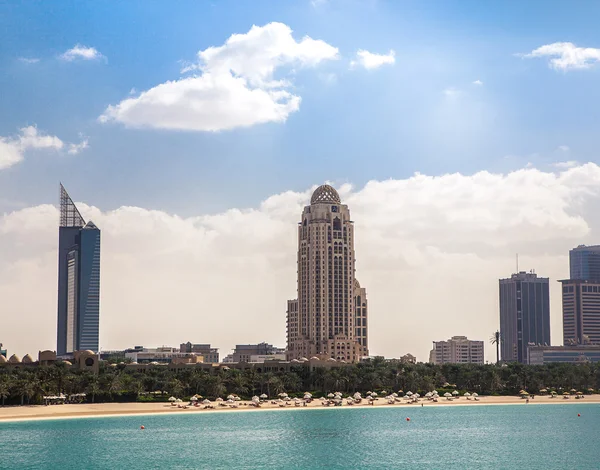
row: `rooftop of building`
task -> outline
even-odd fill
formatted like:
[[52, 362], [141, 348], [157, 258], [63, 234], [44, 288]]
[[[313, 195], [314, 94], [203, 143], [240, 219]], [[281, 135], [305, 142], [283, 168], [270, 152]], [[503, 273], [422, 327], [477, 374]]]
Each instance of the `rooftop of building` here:
[[313, 193], [311, 200], [311, 205], [318, 204], [341, 204], [341, 200], [338, 192], [331, 186], [326, 184], [318, 187]]
[[517, 280], [524, 281], [540, 281], [545, 282], [549, 281], [549, 278], [540, 277], [536, 274], [534, 270], [528, 272], [524, 271], [520, 271], [517, 273], [513, 273], [510, 278], [501, 278], [499, 282], [508, 282]]

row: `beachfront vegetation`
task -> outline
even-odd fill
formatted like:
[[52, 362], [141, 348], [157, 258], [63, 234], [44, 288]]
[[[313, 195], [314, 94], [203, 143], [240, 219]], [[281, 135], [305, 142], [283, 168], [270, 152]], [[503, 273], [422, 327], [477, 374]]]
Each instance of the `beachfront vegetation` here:
[[197, 394], [213, 399], [233, 393], [245, 398], [266, 393], [270, 398], [284, 391], [292, 396], [301, 396], [307, 390], [317, 397], [330, 392], [339, 391], [346, 393], [374, 391], [409, 391], [423, 393], [436, 389], [441, 393], [454, 390], [476, 392], [482, 395], [517, 395], [521, 389], [535, 394], [543, 389], [561, 391], [577, 390], [586, 393], [600, 389], [600, 364], [553, 364], [542, 366], [531, 366], [519, 364], [493, 365], [458, 365], [406, 364], [375, 359], [364, 363], [334, 368], [317, 368], [313, 371], [300, 367], [290, 372], [260, 373], [255, 370], [220, 369], [212, 373], [191, 369], [171, 370], [165, 366], [138, 371], [127, 368], [125, 364], [112, 367], [103, 362], [98, 375], [69, 368], [60, 363], [51, 366], [13, 369], [0, 366], [0, 404], [15, 404], [42, 403], [42, 397], [48, 395], [85, 393], [87, 402], [113, 402], [164, 400], [170, 396], [185, 398]]

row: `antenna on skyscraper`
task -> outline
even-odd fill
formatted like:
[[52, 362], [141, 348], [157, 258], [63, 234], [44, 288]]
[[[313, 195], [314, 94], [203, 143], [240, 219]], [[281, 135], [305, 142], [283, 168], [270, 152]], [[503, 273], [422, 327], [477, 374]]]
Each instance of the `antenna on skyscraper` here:
[[518, 252], [516, 255], [516, 273], [519, 273], [519, 265]]

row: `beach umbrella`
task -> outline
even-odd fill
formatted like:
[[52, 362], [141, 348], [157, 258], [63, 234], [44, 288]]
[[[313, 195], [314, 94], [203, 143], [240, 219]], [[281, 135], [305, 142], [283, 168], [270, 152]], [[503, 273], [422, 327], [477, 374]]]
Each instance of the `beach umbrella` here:
[[202, 402], [202, 404], [203, 404], [207, 405], [211, 403], [210, 400], [206, 399], [205, 398]]
[[475, 392], [471, 395], [474, 397], [478, 397], [478, 394], [479, 393]]
[[565, 392], [567, 391], [563, 392], [564, 397], [565, 396], [568, 396], [569, 394], [569, 392]]
[[173, 396], [172, 396], [167, 400], [171, 402], [177, 401], [175, 400], [177, 399]]
[[305, 393], [304, 395], [304, 399], [307, 400], [311, 399], [312, 397], [313, 396], [309, 393]]
[[283, 392], [281, 394], [280, 392], [278, 396], [284, 398], [282, 397], [287, 397], [288, 395], [287, 393]]
[[409, 397], [413, 395], [414, 394], [410, 391], [409, 390], [406, 394], [406, 396], [410, 396]]
[[260, 398], [263, 399], [268, 399], [268, 396], [267, 395], [263, 393], [263, 394], [260, 395]]
[[472, 395], [468, 392], [465, 392], [464, 395], [465, 397], [469, 397]]
[[234, 400], [235, 396], [236, 395], [231, 394], [227, 396], [227, 400]]
[[195, 402], [199, 401], [197, 400], [199, 399], [195, 396], [192, 396], [190, 399], [190, 401]]
[[375, 392], [374, 392], [370, 395], [373, 397], [377, 397], [379, 395]]
[[455, 390], [452, 392], [452, 395], [456, 396], [459, 395], [459, 392]]
[[327, 398], [334, 398], [334, 394], [333, 393], [329, 393], [327, 396]]
[[359, 392], [355, 392], [353, 396], [354, 399], [358, 400], [362, 398], [361, 394]]
[[398, 393], [399, 394], [403, 394], [404, 393], [403, 390], [399, 390]]
[[230, 405], [235, 403], [236, 402], [232, 399], [229, 399], [225, 402]]
[[176, 398], [176, 402], [178, 403], [181, 403], [182, 401], [182, 400], [178, 398], [177, 400]]
[[219, 397], [217, 398], [216, 399], [217, 402], [222, 402], [224, 401], [223, 398]]
[[383, 395], [386, 395], [387, 393], [387, 391], [383, 390], [385, 391], [381, 391], [382, 396]]
[[398, 397], [398, 394], [394, 392], [394, 393], [391, 394], [391, 396], [395, 398], [396, 397]]
[[446, 392], [445, 394], [444, 392], [444, 397], [452, 397], [452, 394], [448, 392]]

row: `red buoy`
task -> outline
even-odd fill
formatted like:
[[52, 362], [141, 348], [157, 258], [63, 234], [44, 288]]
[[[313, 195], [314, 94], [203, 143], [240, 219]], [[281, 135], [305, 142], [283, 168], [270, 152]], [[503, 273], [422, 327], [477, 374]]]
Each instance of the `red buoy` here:
[[145, 428], [146, 427], [142, 425], [141, 427], [140, 425], [140, 429], [144, 430]]
[[580, 417], [581, 415], [580, 416], [579, 412], [577, 416]]
[[407, 416], [406, 421], [410, 421], [410, 418], [408, 417]]

